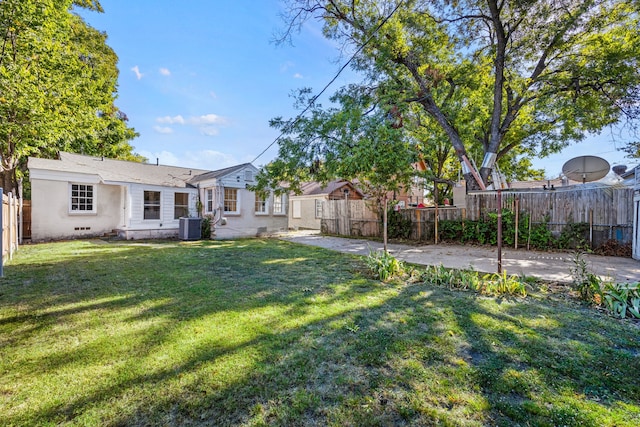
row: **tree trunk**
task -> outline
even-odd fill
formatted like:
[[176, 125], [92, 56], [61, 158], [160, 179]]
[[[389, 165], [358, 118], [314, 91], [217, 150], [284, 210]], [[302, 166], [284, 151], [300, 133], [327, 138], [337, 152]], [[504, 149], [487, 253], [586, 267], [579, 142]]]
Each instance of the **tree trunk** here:
[[16, 170], [15, 169], [5, 170], [1, 172], [2, 176], [2, 187], [4, 195], [11, 192], [15, 195], [17, 195], [18, 186], [17, 188]]

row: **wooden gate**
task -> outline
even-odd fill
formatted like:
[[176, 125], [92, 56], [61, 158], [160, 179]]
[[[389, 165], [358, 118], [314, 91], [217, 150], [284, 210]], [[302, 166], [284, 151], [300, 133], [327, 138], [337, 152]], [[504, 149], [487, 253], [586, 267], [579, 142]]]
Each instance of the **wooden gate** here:
[[22, 208], [22, 219], [21, 217], [22, 225], [22, 239], [31, 239], [31, 200], [24, 200]]

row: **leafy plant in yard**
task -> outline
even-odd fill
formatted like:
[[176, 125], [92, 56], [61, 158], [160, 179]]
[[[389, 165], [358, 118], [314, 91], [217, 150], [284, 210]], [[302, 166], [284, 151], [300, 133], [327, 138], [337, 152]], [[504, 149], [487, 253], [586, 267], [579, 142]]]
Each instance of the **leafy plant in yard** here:
[[[508, 292], [510, 276], [487, 276], [468, 270], [427, 269], [433, 276], [453, 280], [440, 286], [413, 280], [412, 272], [426, 278], [423, 268], [405, 266], [405, 273], [386, 284], [362, 275], [366, 258], [273, 239], [252, 239], [232, 241], [79, 241], [25, 245], [5, 267], [0, 296], [0, 426], [63, 426], [67, 427], [177, 425], [187, 426], [372, 426], [417, 425], [475, 426], [496, 425], [637, 427], [640, 413], [640, 384], [632, 373], [640, 371], [638, 326], [552, 298], [480, 298], [469, 292], [451, 292], [446, 287], [478, 289], [488, 280], [503, 282], [495, 287]], [[627, 308], [637, 306], [637, 283], [627, 294]]]
[[573, 255], [572, 261], [574, 265], [570, 270], [574, 286], [578, 293], [580, 299], [590, 304], [595, 303], [599, 305], [602, 301], [603, 280], [588, 269], [587, 262], [584, 258], [582, 251], [575, 251]]
[[[548, 249], [554, 246], [555, 240], [548, 225], [549, 220], [549, 216], [544, 216], [542, 223], [530, 223], [530, 232], [526, 235], [528, 236], [527, 241], [530, 246], [539, 249]], [[530, 215], [527, 216], [527, 226], [529, 226], [529, 221], [531, 221]]]
[[614, 284], [610, 283], [606, 284], [603, 294], [603, 299], [605, 307], [613, 316], [621, 318], [630, 317], [640, 319], [640, 282], [631, 284]]
[[517, 295], [526, 296], [526, 284], [517, 276], [509, 276], [504, 270], [502, 274], [488, 274], [480, 276], [478, 273], [472, 270], [459, 270], [446, 268], [441, 265], [436, 266], [427, 266], [424, 271], [423, 276], [423, 280], [428, 283], [438, 286], [445, 286], [453, 290], [473, 290], [477, 292], [489, 295]]
[[578, 223], [570, 223], [565, 226], [557, 240], [557, 246], [561, 249], [575, 249], [581, 251], [590, 251], [590, 245], [588, 240], [589, 224], [584, 222], [580, 222]]
[[388, 209], [387, 218], [387, 232], [389, 238], [394, 238], [407, 239], [411, 236], [412, 230], [412, 222], [410, 218], [405, 217], [401, 211], [397, 211], [393, 208]]
[[376, 278], [385, 282], [394, 277], [402, 275], [405, 270], [404, 264], [389, 253], [384, 251], [374, 251], [370, 249], [369, 254], [366, 258], [365, 261], [367, 265]]
[[441, 220], [438, 222], [438, 226], [439, 236], [440, 240], [451, 241], [463, 241], [463, 236], [464, 222], [456, 220]]
[[481, 292], [482, 293], [490, 295], [518, 295], [523, 297], [527, 295], [525, 282], [518, 276], [514, 275], [507, 275], [506, 269], [501, 272], [503, 273], [498, 273], [488, 274], [483, 277]]
[[423, 280], [428, 283], [438, 286], [443, 286], [456, 287], [455, 285], [457, 281], [455, 279], [455, 270], [449, 269], [440, 264], [441, 265], [428, 266], [424, 269], [423, 276]]
[[201, 234], [203, 239], [210, 239], [214, 223], [214, 219], [212, 215], [206, 215], [202, 217], [201, 228]]

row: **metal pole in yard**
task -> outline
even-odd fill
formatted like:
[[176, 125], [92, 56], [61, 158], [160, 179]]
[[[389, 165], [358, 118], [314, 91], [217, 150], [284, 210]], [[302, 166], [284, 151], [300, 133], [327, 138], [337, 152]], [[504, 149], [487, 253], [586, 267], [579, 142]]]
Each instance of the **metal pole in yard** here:
[[515, 209], [515, 249], [518, 249], [518, 244], [519, 224], [519, 199], [520, 198], [516, 197], [514, 202], [515, 206], [514, 211]]
[[4, 277], [3, 265], [4, 245], [4, 238], [3, 219], [4, 203], [3, 188], [0, 188], [0, 198], [2, 198], [2, 202], [0, 205], [0, 249], [1, 247], [0, 254], [0, 277]]
[[497, 234], [498, 256], [498, 274], [502, 273], [502, 198], [501, 191], [499, 188], [497, 191], [497, 203], [498, 207], [497, 220]]
[[383, 243], [385, 255], [387, 252], [387, 208], [387, 204], [388, 200], [387, 199], [387, 195], [385, 195], [384, 197], [384, 201], [383, 222]]

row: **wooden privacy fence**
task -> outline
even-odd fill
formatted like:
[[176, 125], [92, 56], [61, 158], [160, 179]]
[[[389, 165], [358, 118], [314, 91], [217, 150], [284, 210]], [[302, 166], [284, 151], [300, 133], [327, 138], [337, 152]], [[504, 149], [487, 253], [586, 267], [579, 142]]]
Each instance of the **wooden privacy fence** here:
[[323, 213], [321, 221], [321, 231], [326, 234], [349, 236], [376, 237], [381, 236], [380, 221], [376, 212], [376, 207], [371, 205], [371, 202], [363, 200], [330, 200], [323, 202]]
[[2, 260], [5, 261], [12, 258], [13, 254], [18, 249], [19, 236], [18, 232], [19, 230], [18, 219], [20, 212], [20, 205], [19, 200], [10, 193], [7, 195], [3, 193], [2, 200], [2, 234]]
[[[590, 237], [593, 246], [598, 246], [612, 239], [625, 244], [631, 242], [633, 229], [633, 189], [621, 186], [599, 187], [576, 187], [544, 191], [502, 191], [502, 208], [517, 212], [521, 215], [529, 215], [533, 224], [546, 223], [554, 234], [558, 235], [568, 224], [589, 223]], [[411, 240], [435, 241], [436, 222], [447, 220], [486, 220], [489, 213], [497, 212], [497, 192], [493, 191], [467, 193], [466, 206], [414, 209], [401, 209], [403, 217], [411, 220], [412, 225]], [[370, 202], [361, 200], [353, 201], [336, 200], [324, 202], [322, 224], [323, 233], [350, 236], [381, 237], [381, 220]]]
[[[589, 224], [590, 240], [594, 247], [600, 246], [608, 240], [616, 240], [621, 243], [631, 243], [633, 231], [633, 189], [625, 186], [607, 186], [595, 187], [579, 185], [555, 190], [537, 191], [502, 191], [502, 208], [529, 215], [533, 224], [547, 223], [551, 231], [558, 236], [568, 224], [584, 223]], [[497, 212], [497, 192], [475, 192], [467, 194], [466, 207], [468, 219], [478, 220], [486, 218], [488, 212]]]

